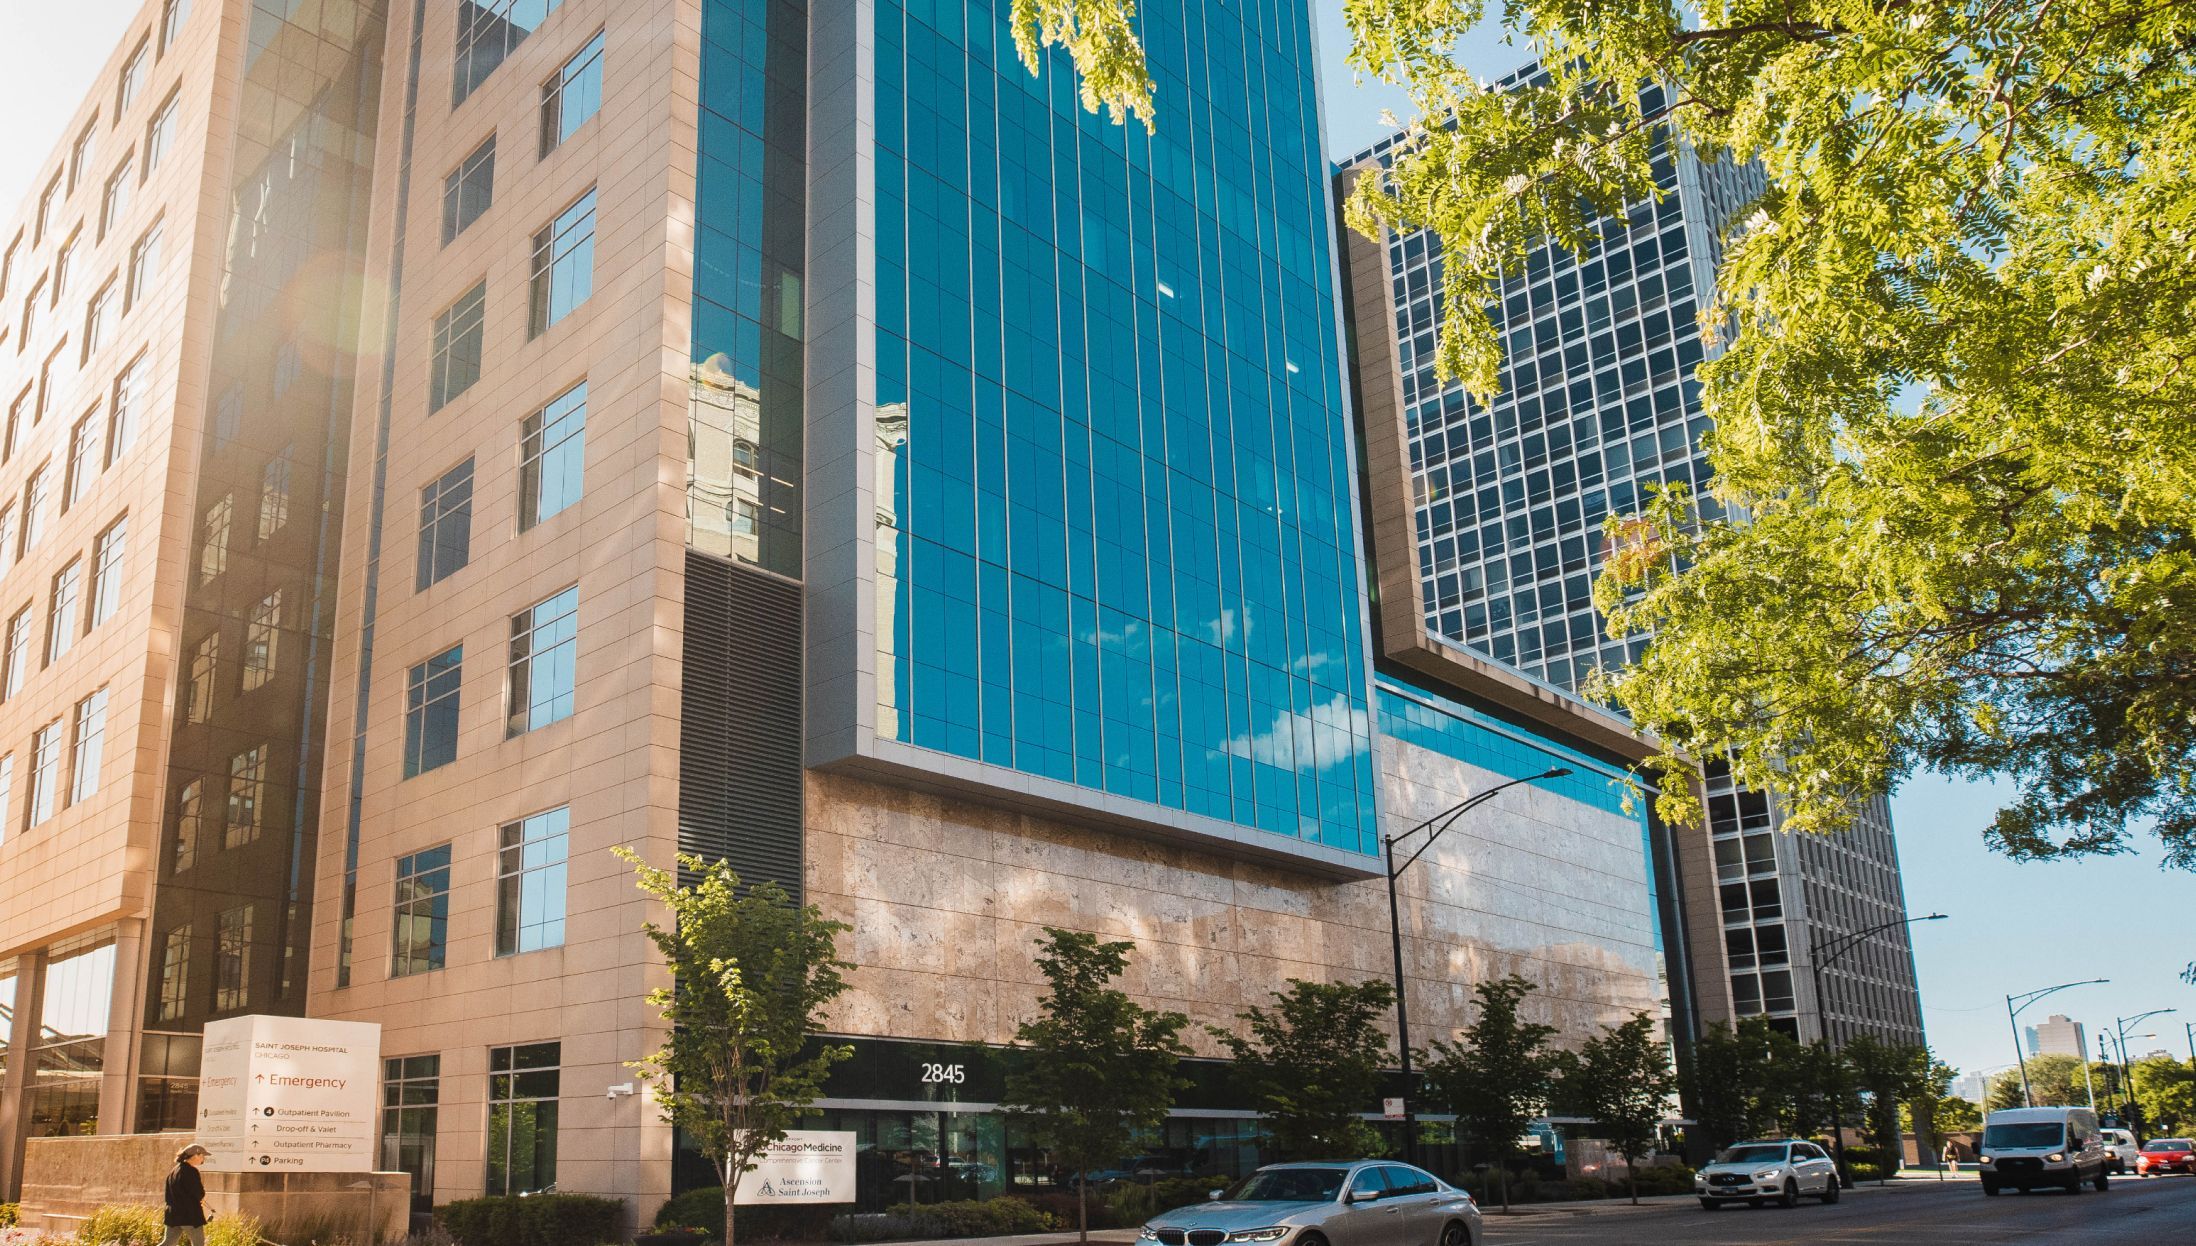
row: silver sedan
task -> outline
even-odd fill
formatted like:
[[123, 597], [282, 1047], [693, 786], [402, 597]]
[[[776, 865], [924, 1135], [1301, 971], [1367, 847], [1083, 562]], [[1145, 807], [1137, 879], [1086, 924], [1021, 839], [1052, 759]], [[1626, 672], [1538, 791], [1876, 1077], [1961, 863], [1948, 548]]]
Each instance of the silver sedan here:
[[1261, 1168], [1215, 1201], [1176, 1209], [1152, 1218], [1139, 1232], [1139, 1246], [1477, 1246], [1482, 1240], [1481, 1214], [1470, 1195], [1413, 1166], [1387, 1161], [1279, 1164]]

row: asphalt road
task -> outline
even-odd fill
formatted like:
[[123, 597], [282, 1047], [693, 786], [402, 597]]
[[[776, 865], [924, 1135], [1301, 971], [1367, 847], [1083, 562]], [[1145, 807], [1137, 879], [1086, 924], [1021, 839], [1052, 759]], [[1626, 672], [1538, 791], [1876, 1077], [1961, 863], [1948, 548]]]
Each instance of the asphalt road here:
[[1703, 1246], [1744, 1243], [1753, 1246], [1983, 1246], [2016, 1242], [2024, 1244], [2196, 1243], [2196, 1178], [2115, 1179], [2106, 1192], [2071, 1196], [2055, 1191], [1985, 1197], [1973, 1181], [1947, 1183], [1943, 1187], [1852, 1193], [1833, 1206], [1804, 1203], [1796, 1209], [1729, 1207], [1710, 1214], [1694, 1204], [1591, 1215], [1487, 1216], [1489, 1246]]

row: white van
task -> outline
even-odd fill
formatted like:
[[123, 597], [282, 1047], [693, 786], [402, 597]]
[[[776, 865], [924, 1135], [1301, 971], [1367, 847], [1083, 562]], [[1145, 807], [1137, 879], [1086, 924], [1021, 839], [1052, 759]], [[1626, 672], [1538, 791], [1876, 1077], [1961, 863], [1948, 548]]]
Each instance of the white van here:
[[1987, 1118], [1980, 1148], [1980, 1176], [1985, 1195], [1996, 1195], [2008, 1185], [2025, 1193], [2039, 1186], [2056, 1186], [2076, 1195], [2087, 1182], [2100, 1192], [2107, 1188], [2109, 1159], [2094, 1110], [2075, 1107], [2044, 1107], [1993, 1111]]
[[2133, 1172], [2137, 1166], [2139, 1150], [2135, 1137], [2130, 1130], [2106, 1127], [2100, 1130], [2101, 1140], [2107, 1151], [2108, 1163], [2114, 1176]]

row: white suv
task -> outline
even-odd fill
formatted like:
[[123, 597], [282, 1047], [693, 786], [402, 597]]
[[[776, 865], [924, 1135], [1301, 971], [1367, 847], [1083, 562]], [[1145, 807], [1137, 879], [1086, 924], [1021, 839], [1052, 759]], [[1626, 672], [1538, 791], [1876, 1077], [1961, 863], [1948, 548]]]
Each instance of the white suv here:
[[2106, 1148], [2110, 1170], [2115, 1175], [2135, 1172], [2139, 1150], [2135, 1137], [2129, 1130], [2116, 1128], [2101, 1128], [2099, 1132], [2099, 1140]]
[[1839, 1183], [1834, 1162], [1816, 1144], [1795, 1140], [1764, 1140], [1738, 1143], [1722, 1151], [1696, 1174], [1696, 1194], [1704, 1210], [1715, 1210], [1727, 1202], [1745, 1201], [1758, 1208], [1773, 1198], [1786, 1207], [1796, 1206], [1802, 1196], [1816, 1197], [1826, 1204], [1838, 1201]]

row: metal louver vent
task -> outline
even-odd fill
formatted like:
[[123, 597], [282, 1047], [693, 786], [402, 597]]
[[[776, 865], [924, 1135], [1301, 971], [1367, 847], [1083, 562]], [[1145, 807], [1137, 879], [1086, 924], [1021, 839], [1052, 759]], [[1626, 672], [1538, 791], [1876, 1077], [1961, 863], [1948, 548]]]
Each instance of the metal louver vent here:
[[679, 808], [680, 851], [729, 862], [745, 882], [777, 881], [798, 901], [802, 897], [803, 825], [801, 589], [793, 583], [689, 550], [687, 557]]

